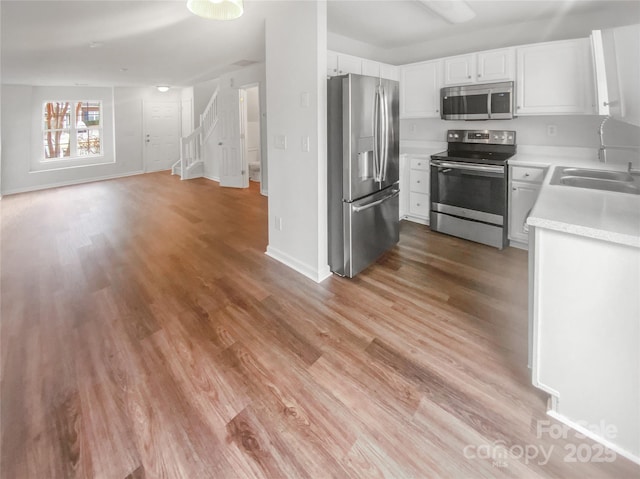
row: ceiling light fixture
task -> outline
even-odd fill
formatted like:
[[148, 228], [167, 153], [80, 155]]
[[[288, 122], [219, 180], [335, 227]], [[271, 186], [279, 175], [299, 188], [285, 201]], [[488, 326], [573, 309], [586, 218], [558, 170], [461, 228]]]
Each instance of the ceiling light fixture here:
[[418, 0], [424, 5], [432, 11], [439, 15], [450, 23], [464, 23], [474, 18], [476, 14], [471, 8], [465, 0], [449, 0], [445, 1], [441, 0]]
[[231, 20], [239, 18], [243, 13], [243, 0], [187, 0], [187, 8], [194, 14], [207, 19], [220, 20]]
[[169, 86], [157, 86], [157, 90], [162, 93], [169, 91]]

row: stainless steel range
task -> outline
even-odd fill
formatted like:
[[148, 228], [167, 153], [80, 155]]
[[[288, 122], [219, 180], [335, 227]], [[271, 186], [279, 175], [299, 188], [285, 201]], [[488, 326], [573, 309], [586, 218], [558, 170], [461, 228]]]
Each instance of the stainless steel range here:
[[431, 156], [431, 198], [430, 225], [432, 230], [474, 241], [502, 249], [507, 245], [507, 221], [508, 175], [507, 160], [516, 153], [516, 131], [474, 130], [449, 130], [447, 134], [448, 150]]

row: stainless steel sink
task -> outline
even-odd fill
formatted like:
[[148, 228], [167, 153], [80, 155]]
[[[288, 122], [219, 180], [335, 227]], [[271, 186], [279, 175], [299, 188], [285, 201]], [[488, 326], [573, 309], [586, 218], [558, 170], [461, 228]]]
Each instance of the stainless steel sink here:
[[597, 179], [631, 182], [635, 180], [630, 173], [622, 171], [598, 170], [593, 169], [577, 168], [571, 168], [561, 168], [564, 175], [569, 176], [590, 178]]
[[640, 195], [640, 177], [636, 174], [632, 174], [628, 172], [569, 167], [556, 167], [550, 182], [551, 185], [559, 185], [624, 193]]

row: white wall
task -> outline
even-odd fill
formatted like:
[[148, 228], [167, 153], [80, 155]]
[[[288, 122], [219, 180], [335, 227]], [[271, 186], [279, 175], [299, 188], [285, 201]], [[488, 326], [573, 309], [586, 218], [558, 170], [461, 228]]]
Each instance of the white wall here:
[[[141, 88], [121, 88], [108, 89], [111, 93], [113, 114], [114, 138], [110, 143], [115, 144], [111, 154], [111, 163], [71, 168], [35, 172], [29, 163], [39, 151], [39, 119], [43, 95], [49, 96], [49, 99], [66, 98], [75, 87], [45, 87], [2, 85], [2, 98], [2, 193], [8, 194], [129, 175], [143, 172], [143, 101], [166, 100], [180, 101], [181, 95], [180, 89], [173, 89], [163, 94], [157, 91], [155, 87]], [[91, 94], [92, 87], [82, 87], [81, 92], [85, 97]], [[95, 88], [96, 94], [103, 94], [104, 88]]]
[[[274, 4], [266, 22], [266, 67], [268, 116], [267, 120], [269, 168], [269, 239], [268, 254], [316, 281], [320, 281], [329, 275], [327, 254], [326, 114], [326, 2], [287, 2]], [[276, 148], [276, 136], [287, 136], [287, 149]], [[302, 137], [310, 138], [310, 152], [303, 152], [301, 146]], [[309, 107], [303, 107], [300, 100], [303, 93], [309, 95]], [[276, 225], [278, 220], [283, 221], [281, 230]]]

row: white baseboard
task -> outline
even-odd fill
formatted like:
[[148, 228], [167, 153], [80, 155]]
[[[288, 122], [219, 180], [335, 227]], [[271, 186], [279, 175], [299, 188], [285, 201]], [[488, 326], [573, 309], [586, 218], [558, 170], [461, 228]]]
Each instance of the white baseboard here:
[[528, 244], [517, 240], [509, 240], [509, 246], [523, 250], [528, 250]]
[[204, 174], [203, 177], [210, 180], [215, 181], [219, 183], [220, 181], [219, 177], [216, 177]]
[[578, 424], [552, 409], [547, 411], [547, 415], [553, 418], [577, 431], [581, 434], [603, 445], [618, 454], [640, 465], [640, 457], [631, 452], [626, 450], [604, 438], [596, 434], [590, 430]]
[[10, 195], [29, 192], [61, 187], [70, 186], [114, 179], [138, 175], [146, 173], [142, 170], [121, 174], [103, 176], [84, 179], [66, 181], [62, 182], [52, 183], [21, 188], [10, 189], [2, 192], [2, 195]]
[[289, 267], [312, 280], [317, 283], [320, 283], [332, 275], [328, 265], [327, 265], [319, 270], [317, 270], [301, 262], [287, 254], [268, 245], [265, 254]]
[[419, 217], [414, 216], [407, 214], [408, 215], [404, 215], [401, 219], [425, 225], [429, 225], [429, 221], [430, 220]]

